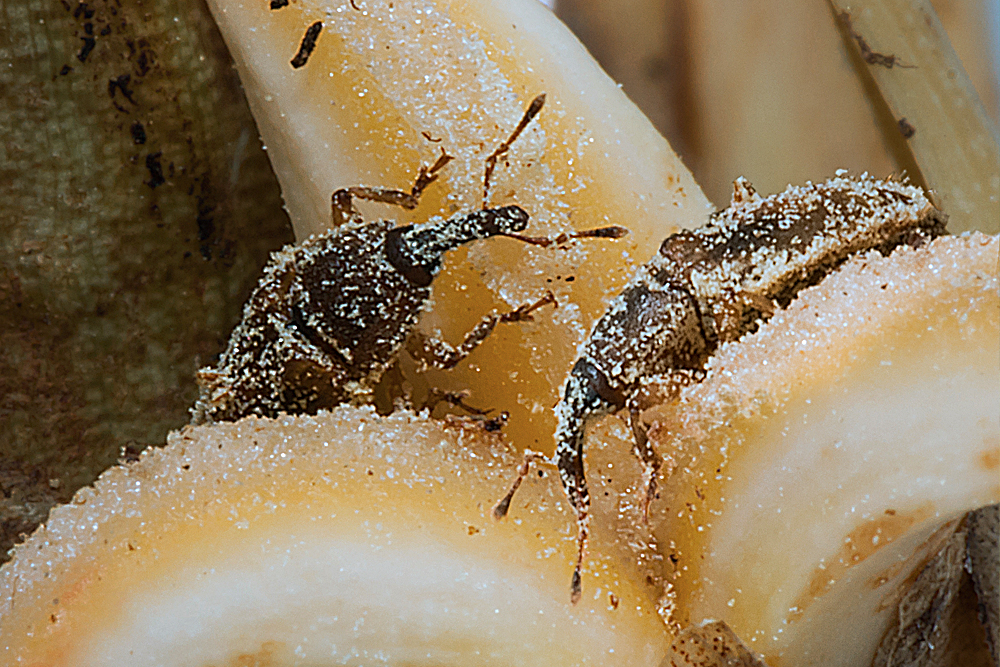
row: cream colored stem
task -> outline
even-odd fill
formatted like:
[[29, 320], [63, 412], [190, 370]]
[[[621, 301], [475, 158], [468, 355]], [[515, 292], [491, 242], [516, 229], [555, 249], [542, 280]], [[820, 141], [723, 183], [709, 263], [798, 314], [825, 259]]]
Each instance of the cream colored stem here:
[[953, 233], [975, 229], [990, 233], [1000, 231], [1000, 143], [996, 126], [992, 123], [947, 36], [929, 0], [829, 0], [838, 21], [847, 14], [850, 22], [849, 32], [853, 48], [859, 48], [862, 39], [876, 57], [879, 53], [887, 59], [865, 58], [869, 70], [897, 122], [906, 123], [915, 131], [907, 142], [939, 206], [951, 216], [949, 228]]

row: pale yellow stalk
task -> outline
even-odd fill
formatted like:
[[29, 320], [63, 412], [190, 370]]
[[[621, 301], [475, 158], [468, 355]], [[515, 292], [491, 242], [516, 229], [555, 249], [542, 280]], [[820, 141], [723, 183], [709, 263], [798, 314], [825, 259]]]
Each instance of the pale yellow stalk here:
[[662, 624], [637, 578], [615, 558], [596, 556], [590, 594], [576, 606], [569, 605], [565, 563], [573, 558], [575, 538], [557, 491], [543, 479], [528, 483], [524, 499], [532, 506], [501, 527], [491, 519], [488, 499], [503, 492], [514, 460], [477, 428], [447, 427], [402, 411], [384, 420], [367, 409], [343, 408], [311, 418], [243, 422], [187, 429], [171, 436], [165, 449], [149, 450], [136, 465], [111, 469], [67, 505], [55, 508], [49, 520], [0, 572], [0, 663], [58, 667], [181, 665], [372, 665], [657, 665], [667, 646]]

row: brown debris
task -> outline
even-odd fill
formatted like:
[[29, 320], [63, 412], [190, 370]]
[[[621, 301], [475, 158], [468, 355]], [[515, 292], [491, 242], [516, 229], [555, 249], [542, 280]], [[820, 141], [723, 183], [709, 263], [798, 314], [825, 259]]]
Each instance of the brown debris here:
[[872, 663], [873, 667], [942, 667], [961, 664], [970, 667], [996, 664], [997, 628], [996, 624], [998, 563], [997, 551], [998, 505], [991, 505], [967, 514], [939, 549], [915, 575], [899, 602], [895, 616], [879, 646]]

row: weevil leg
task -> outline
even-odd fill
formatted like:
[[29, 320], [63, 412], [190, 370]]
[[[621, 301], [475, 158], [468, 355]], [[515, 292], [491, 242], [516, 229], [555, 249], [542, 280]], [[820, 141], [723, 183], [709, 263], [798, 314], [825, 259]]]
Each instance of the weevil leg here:
[[539, 452], [531, 450], [525, 450], [521, 466], [518, 469], [518, 473], [508, 492], [495, 506], [492, 511], [494, 519], [499, 520], [503, 519], [507, 514], [509, 510], [510, 504], [514, 495], [529, 472], [531, 464], [536, 461], [551, 465], [555, 465], [553, 461], [543, 454]]
[[525, 128], [540, 111], [545, 103], [545, 93], [541, 93], [533, 99], [518, 125], [506, 140], [487, 158], [483, 184], [483, 197], [482, 204], [485, 209], [488, 197], [490, 179], [496, 165], [497, 160], [508, 151], [513, 143]]
[[578, 549], [571, 585], [571, 601], [575, 604], [580, 598], [582, 590], [581, 579], [582, 565], [589, 537], [589, 515], [590, 499], [585, 473], [583, 450], [587, 425], [594, 418], [610, 413], [624, 406], [624, 399], [619, 401], [614, 389], [608, 385], [607, 377], [585, 357], [581, 357], [572, 370], [562, 399], [556, 409], [558, 424], [555, 435], [556, 449], [552, 459], [546, 459], [543, 455], [533, 452], [527, 454], [518, 476], [508, 493], [494, 509], [494, 516], [499, 519], [505, 515], [513, 496], [527, 472], [531, 461], [538, 459], [557, 466], [561, 482], [570, 504], [575, 509], [578, 530], [577, 543]]
[[493, 410], [483, 410], [470, 405], [464, 401], [469, 395], [469, 390], [454, 391], [446, 391], [433, 387], [429, 391], [428, 396], [423, 406], [428, 412], [432, 412], [438, 404], [445, 402], [453, 406], [461, 408], [470, 414], [478, 416], [484, 416]]
[[[504, 518], [508, 512], [512, 498], [529, 472], [531, 463], [537, 461], [557, 466], [563, 486], [576, 513], [578, 531], [577, 540], [577, 556], [571, 581], [571, 603], [576, 604], [582, 595], [582, 565], [589, 536], [589, 494], [583, 467], [582, 438], [561, 438], [557, 447], [555, 455], [551, 460], [540, 452], [526, 450], [522, 464], [518, 470], [518, 474], [504, 498], [499, 501], [493, 510], [493, 515], [496, 520]], [[575, 448], [569, 443], [574, 440], [579, 441], [579, 447]]]
[[656, 496], [658, 477], [662, 462], [648, 439], [646, 424], [642, 422], [640, 410], [635, 407], [630, 407], [628, 414], [628, 421], [634, 437], [633, 452], [640, 462], [642, 469], [643, 482], [646, 490], [642, 506], [644, 523], [649, 524], [649, 509], [652, 501]]
[[408, 348], [414, 358], [426, 366], [430, 365], [447, 370], [452, 368], [464, 359], [490, 335], [499, 323], [510, 322], [529, 321], [533, 319], [532, 312], [548, 304], [558, 305], [551, 291], [536, 302], [522, 306], [510, 312], [500, 314], [494, 313], [486, 316], [468, 333], [462, 343], [456, 347], [439, 338], [428, 339], [417, 331], [412, 335]]
[[571, 239], [592, 238], [609, 238], [614, 239], [621, 238], [629, 233], [628, 229], [618, 226], [608, 226], [599, 228], [568, 233], [562, 233], [554, 238], [544, 237], [535, 237], [512, 233], [506, 233], [501, 235], [530, 244], [545, 247], [553, 245], [560, 246], [566, 245]]
[[641, 418], [642, 411], [652, 406], [675, 400], [683, 387], [704, 380], [705, 372], [699, 369], [679, 369], [669, 373], [653, 375], [644, 379], [641, 385], [634, 390], [626, 403], [629, 425], [634, 437], [633, 453], [639, 460], [643, 473], [643, 483], [646, 490], [642, 508], [644, 523], [649, 524], [649, 508], [656, 496], [659, 474], [664, 462], [648, 439], [648, 428]]
[[334, 226], [350, 223], [358, 223], [364, 220], [353, 204], [353, 198], [368, 200], [398, 206], [410, 210], [416, 207], [424, 190], [438, 178], [438, 172], [454, 158], [447, 154], [442, 147], [441, 155], [431, 167], [421, 166], [414, 184], [409, 192], [392, 189], [357, 186], [339, 189], [332, 194], [332, 216]]
[[738, 293], [727, 291], [724, 298], [719, 300], [712, 309], [716, 332], [720, 342], [734, 342], [746, 333], [748, 316], [753, 322], [762, 319], [769, 319], [775, 312], [777, 305], [770, 299], [762, 294], [751, 292], [742, 292]]

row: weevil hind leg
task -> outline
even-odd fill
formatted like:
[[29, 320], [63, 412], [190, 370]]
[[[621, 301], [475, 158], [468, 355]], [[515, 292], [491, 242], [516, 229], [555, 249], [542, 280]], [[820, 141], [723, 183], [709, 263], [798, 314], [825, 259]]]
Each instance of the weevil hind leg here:
[[398, 206], [412, 211], [418, 204], [420, 197], [426, 188], [438, 178], [439, 171], [454, 158], [441, 149], [441, 155], [431, 167], [421, 166], [414, 184], [409, 192], [394, 189], [357, 186], [339, 189], [332, 194], [332, 216], [334, 227], [349, 223], [358, 224], [364, 220], [352, 201], [356, 198]]
[[437, 337], [429, 338], [419, 332], [414, 332], [408, 344], [408, 350], [414, 358], [425, 367], [429, 365], [446, 370], [453, 368], [464, 359], [488, 337], [499, 323], [529, 321], [533, 319], [532, 312], [548, 304], [559, 306], [551, 290], [542, 298], [531, 304], [527, 304], [507, 313], [495, 313], [485, 316], [466, 336], [461, 345], [455, 346]]

